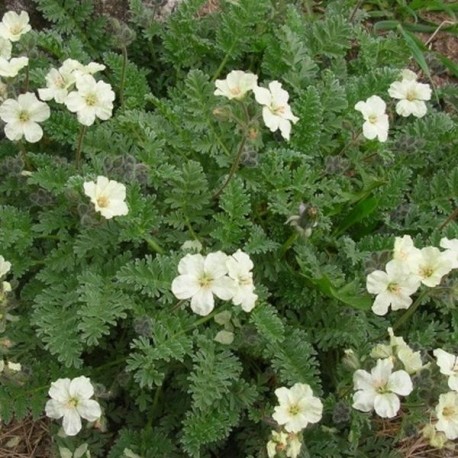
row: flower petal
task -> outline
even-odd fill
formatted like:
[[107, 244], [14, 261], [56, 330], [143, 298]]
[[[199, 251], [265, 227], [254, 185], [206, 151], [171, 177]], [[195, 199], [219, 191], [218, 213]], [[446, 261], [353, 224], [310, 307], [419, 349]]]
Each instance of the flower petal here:
[[80, 431], [82, 427], [81, 420], [80, 416], [76, 409], [67, 409], [63, 417], [63, 428], [66, 435], [71, 436], [75, 436]]

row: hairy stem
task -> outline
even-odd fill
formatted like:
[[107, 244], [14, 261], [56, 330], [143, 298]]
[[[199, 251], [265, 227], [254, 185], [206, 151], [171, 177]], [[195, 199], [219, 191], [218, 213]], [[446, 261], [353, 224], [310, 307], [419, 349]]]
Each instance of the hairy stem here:
[[165, 251], [153, 237], [149, 235], [143, 235], [144, 240], [145, 240], [149, 247], [151, 249], [156, 252], [160, 254], [164, 254]]
[[424, 297], [428, 294], [428, 290], [423, 290], [419, 295], [412, 305], [408, 308], [404, 314], [400, 316], [396, 322], [392, 325], [393, 332], [400, 328], [409, 318], [413, 315], [420, 305]]
[[237, 171], [240, 163], [242, 153], [247, 139], [246, 135], [245, 134], [240, 143], [240, 144], [234, 161], [229, 172], [229, 174], [226, 179], [222, 186], [216, 191], [212, 197], [212, 199], [216, 199], [222, 192], [227, 186]]

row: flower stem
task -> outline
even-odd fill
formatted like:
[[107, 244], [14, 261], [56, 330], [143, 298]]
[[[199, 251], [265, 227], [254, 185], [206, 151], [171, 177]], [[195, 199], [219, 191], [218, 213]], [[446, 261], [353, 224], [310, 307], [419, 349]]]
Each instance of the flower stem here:
[[150, 248], [154, 251], [160, 254], [164, 254], [165, 251], [164, 250], [154, 238], [154, 237], [147, 235], [143, 235], [144, 240], [145, 240], [149, 247]]
[[423, 290], [419, 295], [412, 305], [408, 308], [404, 314], [400, 316], [396, 322], [392, 325], [393, 332], [395, 331], [403, 325], [414, 313], [418, 308], [420, 304], [424, 297], [428, 294], [428, 290]]
[[82, 125], [80, 129], [79, 137], [78, 138], [76, 154], [75, 159], [77, 169], [80, 169], [81, 158], [82, 146], [84, 137], [87, 130], [87, 126]]
[[124, 92], [126, 76], [127, 65], [128, 59], [127, 50], [126, 46], [122, 46], [122, 54], [123, 58], [121, 75], [120, 90], [120, 98], [121, 108], [124, 108]]
[[297, 240], [299, 234], [296, 230], [296, 232], [293, 232], [291, 235], [282, 246], [280, 252], [280, 258], [283, 258], [286, 253], [296, 240]]
[[19, 141], [18, 144], [21, 153], [21, 157], [24, 163], [25, 168], [30, 171], [32, 167], [31, 166], [30, 162], [27, 155], [27, 151], [25, 146], [22, 141]]
[[247, 137], [245, 134], [240, 144], [234, 161], [229, 172], [229, 174], [222, 186], [216, 191], [212, 197], [212, 199], [216, 199], [222, 192], [230, 182], [237, 171], [240, 163], [242, 153], [246, 142]]

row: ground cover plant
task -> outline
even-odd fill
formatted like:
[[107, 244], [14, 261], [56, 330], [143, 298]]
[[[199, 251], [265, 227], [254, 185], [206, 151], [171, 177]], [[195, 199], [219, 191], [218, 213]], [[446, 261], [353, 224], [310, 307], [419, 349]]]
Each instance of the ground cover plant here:
[[49, 27], [32, 29], [27, 13], [6, 12], [0, 24], [0, 355], [0, 415], [3, 425], [22, 418], [48, 419], [54, 457], [338, 457], [455, 456], [458, 434], [458, 224], [458, 144], [453, 66], [446, 60], [442, 71], [451, 77], [443, 87], [433, 84], [433, 73], [416, 42], [397, 28], [380, 35], [373, 32], [366, 2], [339, 0], [318, 3], [265, 0], [185, 1], [168, 17], [158, 14], [158, 5], [129, 0], [129, 21], [94, 15], [92, 1], [34, 0]]

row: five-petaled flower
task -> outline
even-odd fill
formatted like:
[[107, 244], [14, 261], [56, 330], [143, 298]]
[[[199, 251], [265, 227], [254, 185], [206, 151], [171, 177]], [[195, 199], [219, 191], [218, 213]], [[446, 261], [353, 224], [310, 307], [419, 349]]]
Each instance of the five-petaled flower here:
[[451, 390], [458, 391], [458, 356], [447, 352], [441, 349], [435, 349], [433, 353], [436, 358], [441, 373], [445, 375], [449, 376], [448, 381], [448, 385]]
[[0, 37], [1, 37], [10, 41], [15, 42], [20, 40], [21, 36], [31, 30], [31, 27], [29, 23], [29, 16], [27, 12], [23, 11], [18, 15], [15, 11], [10, 11], [5, 13], [0, 24]]
[[322, 418], [323, 405], [320, 399], [314, 396], [311, 387], [307, 384], [297, 383], [291, 388], [282, 387], [274, 390], [280, 404], [275, 407], [272, 417], [279, 425], [284, 425], [285, 430], [289, 432], [298, 432], [307, 427], [308, 423], [317, 423]]
[[103, 176], [98, 176], [96, 182], [91, 181], [83, 183], [84, 191], [94, 205], [97, 212], [101, 213], [102, 216], [107, 219], [111, 219], [115, 216], [122, 216], [128, 214], [128, 207], [125, 201], [126, 197], [126, 188], [124, 184], [111, 180]]
[[386, 264], [386, 272], [377, 270], [368, 275], [366, 286], [369, 293], [377, 295], [372, 306], [372, 311], [378, 315], [385, 315], [388, 311], [390, 305], [392, 310], [407, 309], [412, 303], [411, 295], [416, 292], [420, 285], [420, 281], [417, 276], [413, 275], [406, 264], [396, 260], [392, 260]]
[[441, 252], [437, 247], [427, 246], [418, 251], [418, 255], [409, 258], [407, 263], [412, 273], [417, 276], [423, 284], [429, 287], [434, 287], [440, 284], [443, 276], [448, 274], [452, 269], [454, 263], [449, 253], [447, 252]]
[[390, 86], [388, 92], [391, 97], [400, 100], [396, 105], [396, 112], [403, 117], [407, 117], [410, 115], [420, 118], [426, 114], [427, 110], [425, 102], [431, 99], [431, 89], [429, 84], [420, 83], [416, 81], [416, 76], [413, 72], [404, 70], [402, 74], [403, 80], [394, 82]]
[[227, 97], [229, 100], [234, 99], [241, 100], [246, 94], [248, 92], [254, 89], [257, 85], [258, 76], [251, 73], [238, 70], [235, 70], [230, 72], [224, 80], [216, 80], [215, 85], [217, 89], [214, 91], [214, 95]]
[[365, 120], [363, 127], [363, 136], [368, 139], [373, 139], [377, 137], [380, 142], [386, 142], [388, 135], [389, 123], [388, 116], [386, 113], [386, 103], [378, 96], [375, 95], [368, 98], [366, 102], [360, 101], [355, 105], [355, 109], [361, 112]]
[[45, 410], [48, 417], [55, 419], [59, 419], [63, 417], [63, 428], [66, 435], [71, 436], [78, 434], [82, 427], [81, 417], [91, 422], [95, 421], [100, 418], [102, 412], [100, 406], [97, 401], [90, 399], [94, 393], [94, 389], [88, 377], [81, 376], [70, 380], [69, 378], [59, 379], [51, 384], [49, 391], [50, 400], [46, 403]]
[[353, 376], [354, 387], [356, 391], [353, 396], [353, 407], [358, 410], [365, 412], [369, 412], [373, 410], [382, 418], [393, 418], [399, 410], [400, 406], [400, 401], [398, 395], [407, 396], [412, 392], [413, 388], [412, 382], [408, 373], [403, 370], [400, 370], [392, 373], [393, 367], [393, 362], [389, 359], [380, 359], [372, 370], [370, 374], [366, 371], [361, 369], [356, 371]]
[[96, 81], [93, 76], [86, 74], [80, 74], [76, 73], [76, 85], [77, 91], [70, 92], [64, 101], [69, 111], [77, 113], [78, 122], [88, 127], [94, 123], [96, 118], [103, 120], [109, 119], [112, 115], [113, 103], [115, 95], [110, 85], [102, 81]]
[[458, 439], [458, 392], [453, 391], [439, 395], [439, 402], [435, 410], [438, 421], [436, 425], [437, 430], [445, 433], [446, 437], [451, 440]]
[[228, 300], [233, 297], [235, 290], [234, 280], [227, 276], [228, 270], [226, 263], [227, 259], [227, 255], [220, 251], [209, 254], [205, 257], [200, 254], [188, 254], [180, 260], [178, 267], [178, 271], [180, 275], [173, 280], [171, 289], [174, 295], [179, 299], [191, 299], [191, 309], [197, 314], [204, 316], [209, 314], [214, 308], [214, 295], [223, 300]]
[[47, 120], [50, 115], [50, 110], [47, 104], [39, 101], [33, 93], [28, 92], [24, 94], [19, 95], [17, 100], [12, 99], [8, 99], [0, 105], [0, 118], [6, 122], [5, 130], [5, 134], [7, 138], [13, 141], [19, 140], [23, 137], [30, 143], [38, 142], [43, 137], [43, 131], [41, 127], [38, 123]]
[[269, 89], [257, 86], [253, 90], [257, 102], [263, 106], [262, 114], [265, 125], [273, 132], [274, 132], [280, 129], [281, 135], [288, 141], [290, 137], [291, 127], [291, 123], [296, 123], [299, 119], [298, 117], [294, 116], [288, 103], [289, 96], [288, 92], [282, 89], [282, 84], [276, 80], [269, 83]]

